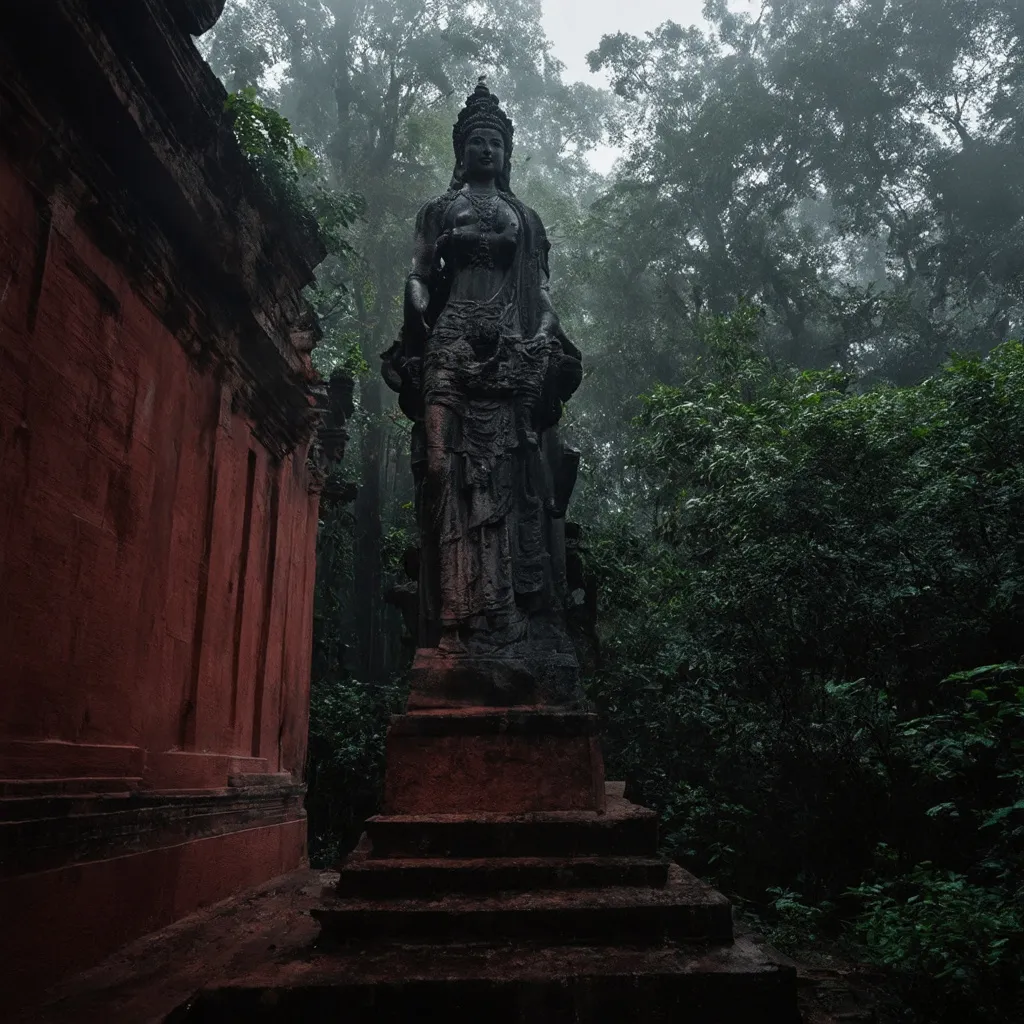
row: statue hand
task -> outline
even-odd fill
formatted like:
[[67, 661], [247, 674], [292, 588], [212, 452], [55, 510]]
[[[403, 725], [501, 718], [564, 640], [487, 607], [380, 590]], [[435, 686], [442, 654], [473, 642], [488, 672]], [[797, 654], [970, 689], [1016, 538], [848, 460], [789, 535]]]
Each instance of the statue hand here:
[[528, 344], [529, 348], [539, 352], [546, 352], [551, 357], [561, 352], [561, 345], [557, 338], [553, 337], [547, 329], [541, 328], [530, 340]]
[[409, 277], [407, 284], [407, 298], [411, 306], [419, 312], [425, 312], [429, 303], [429, 290], [426, 282], [418, 277]]
[[414, 319], [424, 338], [430, 333], [426, 318], [430, 300], [429, 290], [425, 281], [415, 277], [409, 277], [406, 288], [407, 318]]

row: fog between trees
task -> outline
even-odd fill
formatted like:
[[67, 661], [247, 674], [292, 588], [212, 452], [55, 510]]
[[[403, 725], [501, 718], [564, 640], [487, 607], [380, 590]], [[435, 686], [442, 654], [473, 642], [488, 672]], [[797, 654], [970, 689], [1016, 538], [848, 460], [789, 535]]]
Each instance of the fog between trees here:
[[[1016, 0], [773, 0], [737, 11], [709, 0], [706, 30], [666, 23], [651, 34], [606, 36], [588, 58], [609, 89], [565, 82], [542, 31], [537, 0], [235, 0], [202, 45], [231, 92], [255, 86], [257, 101], [280, 111], [316, 161], [301, 183], [338, 239], [313, 295], [327, 333], [316, 357], [325, 373], [340, 362], [358, 373], [358, 413], [345, 472], [360, 488], [354, 506], [324, 506], [320, 544], [311, 775], [314, 846], [330, 857], [372, 809], [385, 714], [401, 700], [402, 622], [383, 594], [402, 577], [401, 554], [413, 540], [407, 430], [376, 370], [397, 329], [415, 211], [451, 177], [451, 123], [481, 72], [517, 124], [512, 188], [542, 216], [552, 239], [553, 298], [569, 335], [583, 351], [587, 376], [565, 417], [585, 464], [571, 518], [583, 525], [592, 585], [601, 606], [595, 635], [581, 594], [580, 634], [592, 695], [608, 722], [609, 762], [664, 811], [668, 843], [683, 860], [761, 913], [783, 943], [858, 942], [859, 956], [894, 967], [903, 1020], [1009, 1020], [1020, 1004], [1024, 677], [1017, 663], [1024, 651], [1024, 354], [1018, 344], [1024, 321], [1024, 7]], [[626, 154], [609, 178], [593, 172], [586, 153], [611, 141]]]

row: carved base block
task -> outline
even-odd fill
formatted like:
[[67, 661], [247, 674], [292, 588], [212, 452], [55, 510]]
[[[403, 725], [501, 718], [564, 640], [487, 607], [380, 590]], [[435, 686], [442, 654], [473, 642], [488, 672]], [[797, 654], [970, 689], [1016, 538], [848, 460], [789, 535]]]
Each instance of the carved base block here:
[[581, 707], [584, 702], [579, 680], [579, 666], [574, 653], [527, 648], [504, 656], [465, 654], [450, 654], [435, 648], [422, 648], [417, 651], [410, 675], [411, 691], [408, 706], [410, 711], [448, 708], [507, 707], [541, 705], [569, 708]]
[[419, 815], [494, 812], [513, 814], [546, 811], [603, 811], [605, 798], [604, 768], [597, 732], [597, 716], [550, 709], [506, 709], [477, 708], [442, 712], [432, 711], [408, 714], [394, 719], [387, 737], [383, 814], [388, 815]]

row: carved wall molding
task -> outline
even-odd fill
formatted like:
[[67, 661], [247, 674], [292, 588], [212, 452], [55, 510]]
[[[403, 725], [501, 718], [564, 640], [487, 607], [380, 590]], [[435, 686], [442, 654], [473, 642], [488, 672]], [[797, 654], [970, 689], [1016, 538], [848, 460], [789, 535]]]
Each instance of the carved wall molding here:
[[[237, 145], [224, 108], [227, 93], [195, 47], [191, 35], [215, 24], [224, 0], [138, 0], [130, 5], [111, 5], [103, 0], [55, 0], [27, 7], [0, 40], [0, 60], [13, 71], [0, 85], [4, 114], [0, 128], [0, 145], [9, 153], [32, 150], [39, 186], [50, 195], [70, 193], [75, 218], [109, 258], [132, 271], [133, 285], [201, 367], [222, 364], [247, 382], [238, 389], [237, 408], [254, 422], [254, 434], [280, 458], [309, 441], [318, 420], [308, 386], [315, 377], [309, 353], [320, 338], [320, 327], [302, 293], [326, 253], [314, 226], [291, 217], [268, 192]], [[76, 67], [77, 88], [69, 91], [46, 70], [56, 64]], [[46, 61], [37, 51], [46, 39]]]

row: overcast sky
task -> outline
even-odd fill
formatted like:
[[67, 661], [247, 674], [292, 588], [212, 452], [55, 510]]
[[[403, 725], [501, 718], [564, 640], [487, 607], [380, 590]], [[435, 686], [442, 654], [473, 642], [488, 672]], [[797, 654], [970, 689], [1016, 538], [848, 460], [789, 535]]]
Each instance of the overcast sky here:
[[566, 79], [579, 79], [595, 85], [604, 84], [603, 77], [590, 75], [585, 58], [586, 53], [597, 47], [602, 36], [620, 31], [628, 31], [636, 35], [650, 30], [670, 19], [685, 26], [703, 21], [701, 14], [704, 0], [594, 0], [543, 0], [543, 20], [547, 35], [552, 42], [555, 54], [566, 66]]
[[[639, 34], [652, 29], [670, 19], [684, 26], [702, 22], [703, 0], [587, 0], [543, 0], [543, 21], [546, 33], [552, 43], [555, 56], [566, 65], [565, 80], [582, 80], [596, 86], [607, 86], [606, 76], [590, 74], [585, 55], [597, 47], [602, 36], [620, 31]], [[621, 152], [603, 145], [589, 155], [590, 162], [597, 171], [608, 173]]]

